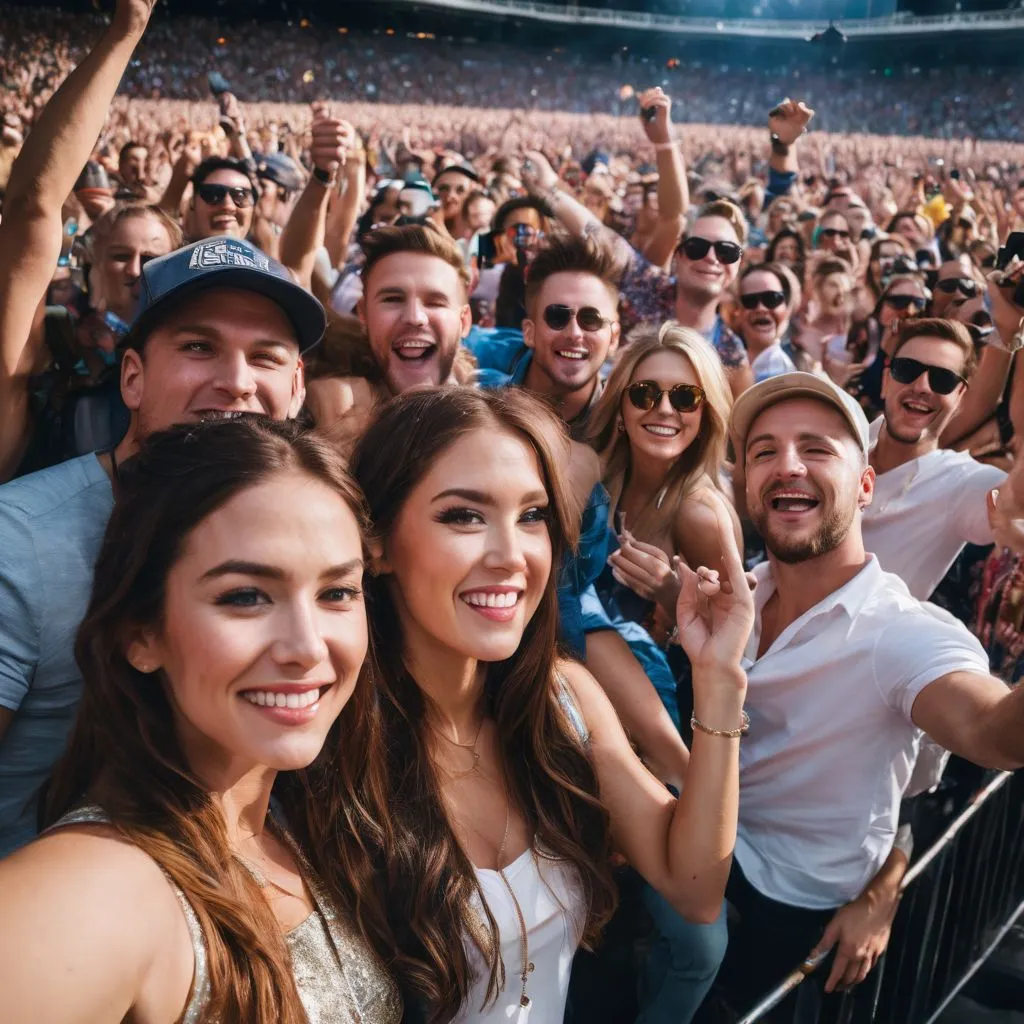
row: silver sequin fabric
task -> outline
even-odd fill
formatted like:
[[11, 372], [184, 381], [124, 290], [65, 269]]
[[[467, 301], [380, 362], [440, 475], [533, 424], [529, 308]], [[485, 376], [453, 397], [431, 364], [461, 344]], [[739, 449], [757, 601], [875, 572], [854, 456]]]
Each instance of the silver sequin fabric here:
[[[297, 989], [310, 1024], [399, 1024], [404, 1010], [400, 994], [392, 978], [352, 925], [337, 912], [323, 887], [292, 843], [308, 887], [314, 898], [315, 909], [299, 926], [286, 935]], [[192, 942], [195, 964], [192, 990], [179, 1024], [198, 1024], [205, 1019], [210, 996], [210, 985], [205, 941], [194, 909], [177, 886], [168, 878], [182, 907]], [[109, 824], [110, 820], [100, 807], [88, 806], [73, 811], [61, 818], [52, 828], [81, 823]]]

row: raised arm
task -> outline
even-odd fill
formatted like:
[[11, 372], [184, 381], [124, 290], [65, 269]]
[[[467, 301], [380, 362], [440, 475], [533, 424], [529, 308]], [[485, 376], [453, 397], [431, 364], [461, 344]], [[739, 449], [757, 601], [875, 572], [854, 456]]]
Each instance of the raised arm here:
[[805, 132], [815, 112], [802, 102], [787, 98], [770, 112], [768, 120], [771, 149], [769, 164], [769, 178], [765, 199], [765, 206], [778, 196], [789, 193], [799, 174], [799, 164], [797, 154], [797, 142]]
[[564, 190], [563, 185], [546, 157], [537, 150], [527, 151], [522, 170], [523, 182], [534, 196], [547, 203], [554, 215], [569, 233], [581, 237], [590, 237], [604, 241], [612, 245], [622, 260], [630, 260], [634, 254], [632, 247], [618, 234], [605, 226], [584, 205]]
[[[655, 266], [665, 266], [671, 258], [684, 231], [686, 212], [689, 206], [689, 192], [682, 150], [677, 140], [672, 140], [671, 100], [659, 87], [644, 92], [639, 98], [642, 124], [646, 136], [654, 147], [659, 176], [657, 190], [659, 207], [657, 224], [643, 251], [643, 255]], [[644, 115], [644, 110], [655, 110], [654, 118], [648, 120]]]
[[300, 284], [309, 289], [311, 285], [316, 252], [324, 242], [329, 201], [355, 133], [349, 123], [332, 118], [326, 105], [315, 105], [312, 129], [311, 157], [313, 172], [285, 227], [280, 240], [280, 261], [295, 273]]
[[344, 266], [353, 230], [361, 212], [366, 186], [366, 165], [365, 152], [361, 147], [349, 154], [344, 170], [344, 191], [333, 203], [328, 213], [325, 241], [332, 267], [339, 268]]
[[645, 770], [633, 752], [606, 696], [583, 668], [571, 664], [565, 670], [580, 702], [591, 736], [591, 751], [603, 802], [609, 812], [616, 843], [636, 870], [687, 919], [707, 924], [718, 918], [731, 863], [737, 828], [740, 726], [747, 681], [740, 662], [753, 622], [753, 601], [735, 542], [731, 520], [723, 514], [717, 523], [728, 568], [727, 574], [702, 569], [695, 573], [681, 565], [682, 587], [677, 612], [680, 640], [693, 666], [695, 732], [684, 788], [678, 802]]
[[13, 166], [5, 195], [3, 220], [0, 229], [0, 469], [21, 449], [28, 426], [28, 378], [35, 369], [43, 341], [42, 319], [38, 314], [60, 254], [63, 232], [61, 212], [63, 204], [93, 150], [121, 78], [149, 20], [155, 0], [119, 0], [112, 22], [92, 51], [70, 75], [43, 110]]

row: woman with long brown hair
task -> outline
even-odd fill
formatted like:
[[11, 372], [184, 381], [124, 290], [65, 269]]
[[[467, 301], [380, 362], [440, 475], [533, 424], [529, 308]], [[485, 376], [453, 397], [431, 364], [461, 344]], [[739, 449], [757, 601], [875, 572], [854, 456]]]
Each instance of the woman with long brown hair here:
[[[302, 828], [324, 817], [353, 831], [363, 828], [361, 804], [328, 805], [317, 797], [329, 772], [336, 792], [377, 791], [368, 777], [381, 762], [374, 692], [361, 674], [368, 643], [362, 586], [367, 518], [363, 501], [332, 447], [281, 424], [243, 419], [177, 428], [155, 436], [125, 469], [96, 569], [92, 599], [75, 648], [85, 686], [69, 749], [55, 771], [44, 803], [47, 833], [0, 864], [0, 984], [5, 1024], [92, 1022], [290, 1024], [363, 1021], [396, 1024], [403, 1011], [395, 983], [350, 923], [355, 899], [346, 885], [329, 898], [310, 862], [316, 851], [301, 846], [287, 829], [292, 819]], [[360, 877], [357, 850], [333, 871]], [[272, 786], [293, 777], [273, 814], [269, 811]]]
[[[570, 966], [578, 944], [594, 942], [616, 903], [609, 865], [612, 844], [684, 914], [699, 922], [718, 918], [735, 837], [740, 732], [746, 680], [739, 661], [752, 620], [752, 604], [734, 542], [727, 541], [727, 573], [685, 573], [678, 628], [694, 664], [697, 712], [708, 729], [695, 739], [684, 793], [678, 802], [637, 760], [606, 697], [583, 667], [558, 657], [555, 565], [575, 537], [579, 516], [560, 472], [569, 444], [563, 427], [546, 406], [517, 389], [489, 392], [450, 388], [405, 393], [384, 408], [353, 454], [352, 472], [366, 495], [379, 540], [366, 589], [387, 753], [389, 814], [378, 832], [358, 836], [375, 860], [378, 901], [363, 901], [362, 923], [428, 1021], [561, 1023], [564, 1013]], [[334, 887], [348, 884], [340, 871]]]

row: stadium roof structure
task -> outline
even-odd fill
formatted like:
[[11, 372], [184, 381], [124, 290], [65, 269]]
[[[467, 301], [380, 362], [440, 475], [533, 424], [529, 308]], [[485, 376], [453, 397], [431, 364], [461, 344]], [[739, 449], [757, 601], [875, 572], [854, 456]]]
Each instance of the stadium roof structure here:
[[[690, 38], [809, 40], [823, 29], [821, 21], [780, 20], [678, 16], [641, 12], [588, 7], [583, 4], [558, 5], [527, 0], [391, 0], [391, 5], [421, 9], [445, 10], [484, 17], [511, 17], [518, 20], [569, 27], [606, 28], [664, 33]], [[895, 37], [931, 37], [961, 32], [980, 33], [1002, 33], [1024, 29], [1024, 8], [984, 12], [947, 14], [936, 16], [917, 16], [907, 13], [864, 19], [843, 19], [838, 23], [843, 35], [851, 41], [891, 39]]]

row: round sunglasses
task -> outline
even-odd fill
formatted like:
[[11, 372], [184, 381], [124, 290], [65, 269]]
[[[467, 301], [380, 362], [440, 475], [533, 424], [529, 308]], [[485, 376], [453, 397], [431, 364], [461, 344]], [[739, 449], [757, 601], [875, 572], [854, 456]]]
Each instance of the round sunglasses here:
[[691, 236], [686, 239], [678, 246], [677, 251], [682, 253], [688, 260], [697, 261], [706, 257], [711, 249], [713, 248], [718, 261], [723, 264], [734, 264], [741, 258], [743, 250], [740, 245], [726, 240], [713, 241], [696, 236]]
[[663, 391], [657, 382], [650, 380], [633, 382], [626, 390], [626, 394], [633, 406], [641, 411], [649, 411], [659, 405], [663, 395], [668, 395], [671, 407], [678, 412], [686, 412], [696, 410], [704, 400], [705, 392], [700, 386], [682, 383]]
[[969, 298], [975, 297], [978, 292], [978, 285], [974, 280], [967, 278], [951, 278], [937, 281], [935, 286], [937, 290], [941, 291], [946, 294], [953, 294], [959, 290], [964, 295]]
[[253, 206], [257, 196], [251, 189], [243, 187], [232, 187], [216, 184], [204, 184], [197, 185], [195, 192], [209, 206], [219, 206], [223, 204], [226, 198], [230, 196], [236, 208], [243, 209]]
[[543, 319], [546, 325], [552, 330], [559, 331], [565, 329], [574, 318], [581, 329], [586, 332], [596, 332], [614, 321], [604, 317], [595, 307], [588, 306], [577, 309], [561, 304], [547, 305], [543, 312]]
[[755, 310], [759, 304], [770, 310], [775, 310], [784, 304], [786, 300], [784, 292], [771, 290], [741, 294], [739, 298], [742, 307], [748, 310]]
[[929, 387], [934, 394], [945, 395], [952, 393], [959, 385], [968, 383], [961, 375], [947, 368], [933, 366], [912, 358], [896, 356], [890, 361], [889, 370], [892, 379], [901, 384], [911, 384], [918, 380], [923, 374], [927, 374]]

